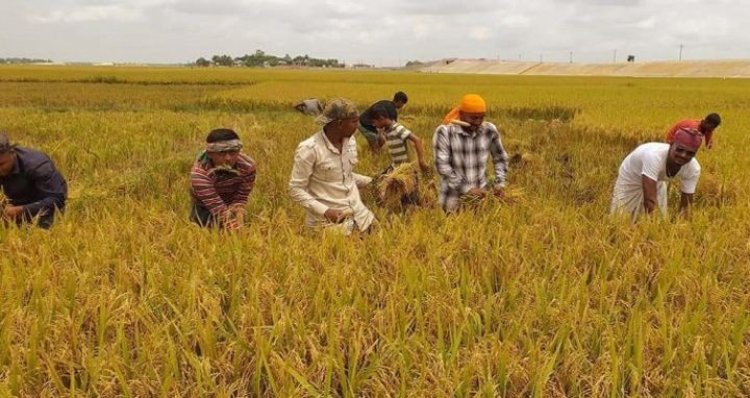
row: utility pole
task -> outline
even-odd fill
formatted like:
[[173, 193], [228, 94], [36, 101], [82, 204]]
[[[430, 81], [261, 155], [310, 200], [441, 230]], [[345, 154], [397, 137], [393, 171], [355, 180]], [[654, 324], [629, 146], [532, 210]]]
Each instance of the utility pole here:
[[574, 52], [570, 51], [569, 56], [569, 63], [571, 63], [572, 65], [573, 61], [573, 53]]
[[543, 55], [544, 54], [540, 53], [539, 62], [540, 64], [543, 63]]
[[679, 55], [679, 59], [677, 60], [681, 61], [682, 60], [683, 44], [680, 44]]

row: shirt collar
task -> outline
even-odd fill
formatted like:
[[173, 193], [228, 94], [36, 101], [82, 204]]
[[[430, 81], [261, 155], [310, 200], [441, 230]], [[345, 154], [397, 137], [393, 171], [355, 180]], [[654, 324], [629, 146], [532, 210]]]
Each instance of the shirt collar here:
[[460, 134], [467, 137], [475, 138], [481, 134], [482, 134], [484, 130], [484, 126], [480, 126], [476, 131], [472, 132], [470, 132], [466, 131], [463, 127], [459, 125], [455, 125], [458, 130], [459, 134]]
[[11, 174], [20, 174], [21, 170], [20, 167], [20, 160], [19, 153], [17, 152], [15, 152], [14, 160], [14, 164], [10, 173]]
[[[341, 154], [341, 153], [330, 141], [327, 137], [324, 131], [324, 130], [321, 129], [319, 133], [321, 136], [323, 140], [326, 147], [331, 151], [336, 154]], [[343, 138], [342, 141], [342, 148], [345, 148], [347, 146], [349, 138]]]

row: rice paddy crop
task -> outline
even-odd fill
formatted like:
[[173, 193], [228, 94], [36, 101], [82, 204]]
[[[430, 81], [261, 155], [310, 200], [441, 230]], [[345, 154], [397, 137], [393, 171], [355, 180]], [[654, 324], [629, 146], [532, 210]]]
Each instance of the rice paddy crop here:
[[[68, 211], [51, 230], [0, 228], [0, 396], [373, 396], [536, 396], [750, 396], [750, 207], [745, 155], [749, 80], [464, 76], [391, 72], [281, 71], [226, 69], [0, 67], [0, 128], [21, 144], [48, 152], [69, 181]], [[449, 218], [434, 204], [400, 213], [378, 203], [376, 186], [362, 194], [380, 221], [373, 234], [351, 238], [305, 230], [303, 209], [291, 202], [286, 191], [296, 144], [317, 130], [312, 119], [292, 111], [292, 103], [307, 97], [349, 97], [363, 107], [400, 89], [411, 97], [400, 119], [428, 143], [443, 114], [467, 91], [483, 95], [491, 107], [486, 119], [498, 125], [510, 159], [507, 200], [486, 199]], [[660, 140], [673, 121], [719, 111], [725, 121], [715, 135], [715, 149], [697, 154], [703, 169], [691, 219], [653, 217], [634, 224], [606, 215], [619, 162], [641, 142]], [[217, 127], [236, 128], [258, 166], [257, 184], [247, 208], [244, 228], [234, 233], [200, 230], [188, 221], [188, 173], [208, 130]], [[391, 163], [386, 154], [371, 154], [360, 136], [358, 173], [374, 176]], [[419, 184], [435, 183], [435, 175], [421, 177]], [[676, 205], [677, 190], [672, 186], [671, 205]]]

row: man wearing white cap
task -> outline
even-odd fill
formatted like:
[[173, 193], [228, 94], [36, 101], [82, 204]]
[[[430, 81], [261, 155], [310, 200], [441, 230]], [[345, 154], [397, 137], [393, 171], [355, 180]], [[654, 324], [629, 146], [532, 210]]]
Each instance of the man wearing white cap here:
[[322, 113], [315, 121], [323, 128], [298, 145], [289, 184], [289, 193], [292, 199], [304, 207], [307, 211], [306, 225], [310, 227], [324, 227], [335, 226], [342, 229], [344, 233], [349, 234], [355, 229], [365, 232], [369, 229], [375, 219], [374, 215], [361, 201], [359, 189], [369, 184], [372, 178], [354, 173], [353, 169], [358, 160], [356, 142], [351, 136], [358, 130], [359, 114], [356, 107], [350, 100], [340, 98], [329, 101]]

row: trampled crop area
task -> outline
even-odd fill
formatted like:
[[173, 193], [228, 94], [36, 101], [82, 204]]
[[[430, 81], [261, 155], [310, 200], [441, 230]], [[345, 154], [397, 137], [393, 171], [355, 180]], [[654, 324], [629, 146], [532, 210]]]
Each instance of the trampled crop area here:
[[[4, 67], [0, 69], [0, 128], [21, 144], [47, 151], [67, 178], [70, 191], [67, 212], [51, 230], [0, 228], [0, 396], [497, 396], [746, 396], [750, 394], [750, 175], [748, 167], [750, 80], [527, 77], [416, 74], [401, 72], [283, 71], [224, 69]], [[316, 131], [312, 118], [293, 112], [292, 103], [307, 97], [349, 97], [364, 107], [401, 89], [411, 98], [400, 120], [428, 142], [445, 112], [467, 92], [484, 95], [490, 107], [487, 119], [502, 127], [502, 140], [511, 158], [508, 183], [518, 194], [511, 203], [490, 200], [449, 218], [438, 208], [412, 209], [402, 214], [378, 206], [371, 191], [362, 195], [381, 223], [374, 233], [362, 239], [305, 231], [303, 209], [290, 201], [286, 188], [297, 143]], [[606, 215], [620, 160], [640, 143], [662, 140], [666, 129], [679, 119], [701, 117], [718, 111], [724, 120], [712, 150], [697, 153], [702, 170], [691, 219], [653, 217], [634, 224]], [[188, 221], [189, 169], [209, 130], [220, 126], [237, 130], [258, 166], [257, 184], [248, 206], [248, 226], [233, 234], [198, 229]], [[372, 155], [360, 136], [360, 174], [375, 175], [389, 163], [387, 154]], [[673, 185], [669, 202], [674, 215], [678, 192]]]

